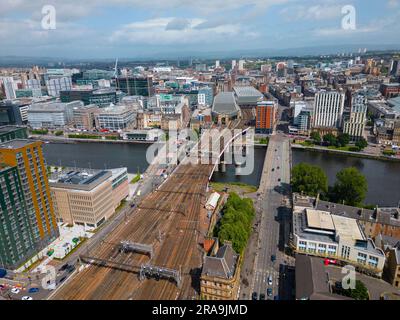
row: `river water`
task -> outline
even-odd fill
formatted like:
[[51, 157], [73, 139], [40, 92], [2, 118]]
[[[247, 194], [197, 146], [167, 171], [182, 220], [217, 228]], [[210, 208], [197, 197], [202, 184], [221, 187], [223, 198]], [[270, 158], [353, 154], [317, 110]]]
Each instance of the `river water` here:
[[320, 166], [327, 174], [330, 186], [334, 184], [337, 172], [348, 167], [356, 167], [366, 178], [368, 182], [368, 192], [364, 203], [371, 204], [382, 206], [397, 206], [400, 199], [400, 162], [383, 161], [379, 160], [359, 158], [338, 154], [330, 154], [326, 153], [301, 150], [293, 150], [293, 165], [303, 162]]
[[[320, 166], [326, 172], [330, 184], [334, 183], [336, 173], [344, 168], [352, 166], [357, 168], [366, 176], [369, 186], [367, 197], [365, 203], [383, 206], [396, 206], [400, 200], [400, 162], [392, 162], [358, 158], [340, 155], [298, 150], [293, 150], [293, 165], [304, 162]], [[44, 145], [44, 153], [47, 163], [51, 165], [64, 166], [90, 167], [99, 169], [121, 167], [127, 167], [129, 173], [144, 172], [148, 165], [146, 159], [146, 151], [149, 146], [148, 144], [124, 144], [102, 143], [79, 143], [73, 144], [51, 143]], [[212, 180], [219, 182], [240, 182], [255, 185], [259, 185], [265, 156], [266, 148], [255, 148], [254, 152], [255, 156], [254, 169], [252, 175], [236, 176], [234, 165], [228, 165], [225, 173], [219, 172], [215, 173]]]

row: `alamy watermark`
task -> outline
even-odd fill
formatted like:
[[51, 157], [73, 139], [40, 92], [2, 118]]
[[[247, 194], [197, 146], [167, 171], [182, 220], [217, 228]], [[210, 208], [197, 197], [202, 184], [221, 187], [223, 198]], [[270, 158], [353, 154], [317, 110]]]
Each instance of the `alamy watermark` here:
[[245, 131], [238, 129], [232, 130], [204, 129], [199, 137], [195, 131], [187, 128], [179, 131], [172, 129], [175, 125], [170, 123], [170, 130], [166, 133], [160, 129], [154, 129], [148, 133], [159, 136], [168, 136], [168, 140], [164, 143], [157, 143], [150, 146], [147, 150], [146, 155], [146, 159], [149, 164], [176, 165], [182, 162], [189, 164], [195, 165], [199, 164], [204, 165], [214, 165], [215, 168], [218, 164], [230, 165], [237, 165], [236, 175], [249, 175], [253, 173], [254, 167], [254, 129], [249, 129]]
[[341, 12], [344, 16], [342, 17], [341, 26], [343, 30], [356, 30], [356, 10], [354, 6], [352, 5], [345, 5], [344, 7], [343, 5]]
[[55, 30], [57, 26], [56, 19], [56, 8], [52, 5], [45, 5], [44, 7], [43, 5], [41, 12], [43, 16], [41, 21], [41, 25], [44, 30]]

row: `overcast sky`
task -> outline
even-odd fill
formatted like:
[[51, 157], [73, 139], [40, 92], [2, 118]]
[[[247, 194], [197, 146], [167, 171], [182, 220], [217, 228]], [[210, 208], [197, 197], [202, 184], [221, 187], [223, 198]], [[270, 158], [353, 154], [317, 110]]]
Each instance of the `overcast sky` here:
[[[351, 44], [400, 44], [400, 0], [247, 0], [67, 0], [0, 0], [0, 55], [35, 56], [86, 58], [132, 57], [165, 52], [210, 51], [269, 48], [274, 49], [315, 46]], [[41, 8], [48, 3], [56, 8], [56, 30], [44, 30], [41, 25], [43, 16]], [[346, 5], [353, 5], [356, 10], [356, 30], [342, 30], [342, 8]]]

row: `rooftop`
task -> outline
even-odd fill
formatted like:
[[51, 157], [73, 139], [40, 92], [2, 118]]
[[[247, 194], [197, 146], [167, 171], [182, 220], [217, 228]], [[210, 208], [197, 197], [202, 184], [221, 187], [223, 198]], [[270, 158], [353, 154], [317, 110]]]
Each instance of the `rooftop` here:
[[233, 88], [233, 89], [237, 97], [237, 100], [238, 104], [255, 104], [260, 101], [263, 100], [264, 97], [262, 93], [253, 87], [251, 86], [237, 86]]
[[349, 298], [331, 293], [329, 283], [329, 274], [325, 268], [323, 260], [318, 258], [300, 254], [297, 254], [295, 263], [296, 299], [301, 300], [348, 300]]
[[64, 112], [67, 108], [69, 106], [74, 106], [83, 105], [83, 102], [79, 101], [75, 101], [73, 102], [68, 103], [56, 102], [52, 102], [38, 103], [32, 104], [29, 108], [29, 112]]
[[83, 190], [88, 191], [94, 188], [101, 183], [112, 176], [112, 172], [107, 170], [82, 169], [72, 168], [65, 168], [60, 172], [56, 172], [51, 174], [49, 178], [49, 182], [52, 187], [58, 187], [72, 189], [79, 189]]
[[6, 126], [0, 126], [0, 134], [3, 133], [7, 133], [23, 129], [27, 129], [24, 127], [20, 127], [8, 125]]
[[226, 244], [219, 248], [216, 256], [206, 256], [204, 260], [202, 274], [206, 276], [211, 276], [229, 279], [233, 277], [235, 273], [236, 265], [239, 256], [235, 253], [233, 249], [231, 244]]
[[0, 149], [19, 149], [31, 144], [35, 143], [35, 141], [28, 140], [22, 139], [14, 139], [16, 140], [12, 140], [0, 143]]
[[240, 109], [236, 102], [233, 92], [219, 92], [215, 97], [212, 109], [213, 112], [221, 114], [225, 114], [233, 116], [238, 114], [237, 113], [241, 110]]
[[335, 230], [335, 227], [330, 213], [328, 212], [311, 209], [306, 209], [307, 223], [308, 227], [327, 230]]

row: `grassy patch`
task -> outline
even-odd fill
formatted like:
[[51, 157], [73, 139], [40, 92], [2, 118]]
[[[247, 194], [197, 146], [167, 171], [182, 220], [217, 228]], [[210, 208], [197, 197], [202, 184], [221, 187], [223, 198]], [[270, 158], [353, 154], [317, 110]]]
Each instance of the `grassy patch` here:
[[224, 188], [238, 188], [242, 189], [244, 193], [252, 193], [257, 191], [259, 187], [251, 185], [239, 182], [225, 183], [215, 182], [211, 182], [210, 184], [213, 189], [218, 192], [222, 192], [226, 189]]
[[35, 129], [37, 130], [31, 130], [31, 134], [35, 134], [44, 135], [48, 133], [49, 131], [46, 129], [41, 129], [43, 130], [39, 129]]
[[314, 147], [315, 145], [313, 142], [309, 141], [306, 141], [298, 143], [299, 144], [306, 147]]

